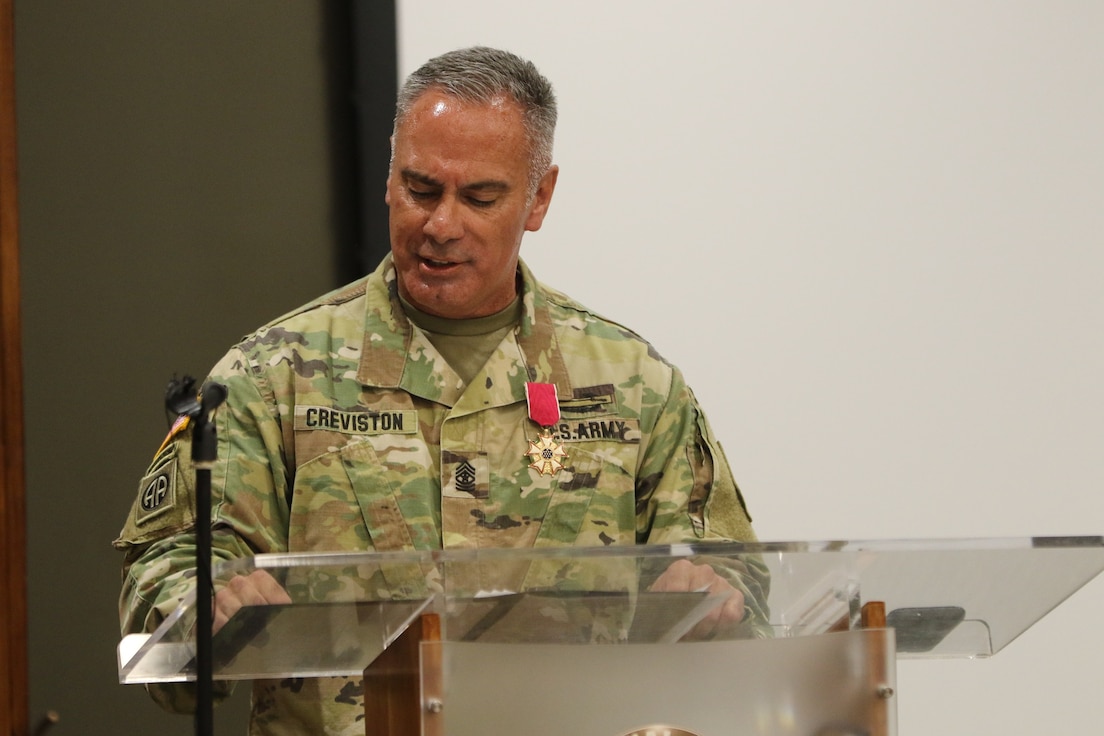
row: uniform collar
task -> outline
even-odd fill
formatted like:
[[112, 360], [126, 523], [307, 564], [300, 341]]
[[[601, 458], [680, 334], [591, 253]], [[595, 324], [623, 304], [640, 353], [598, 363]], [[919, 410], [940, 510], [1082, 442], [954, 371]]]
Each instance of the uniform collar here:
[[[365, 325], [361, 359], [356, 377], [362, 385], [383, 388], [398, 388], [421, 397], [453, 405], [450, 388], [426, 380], [427, 341], [416, 330], [403, 311], [398, 296], [396, 275], [391, 256], [387, 254], [366, 285]], [[555, 384], [560, 398], [571, 398], [572, 388], [558, 343], [546, 295], [524, 262], [519, 262], [522, 287], [522, 312], [520, 324], [509, 339], [516, 339], [518, 347], [517, 371], [511, 371], [518, 379], [510, 382], [513, 400], [525, 400], [524, 385], [526, 381]]]

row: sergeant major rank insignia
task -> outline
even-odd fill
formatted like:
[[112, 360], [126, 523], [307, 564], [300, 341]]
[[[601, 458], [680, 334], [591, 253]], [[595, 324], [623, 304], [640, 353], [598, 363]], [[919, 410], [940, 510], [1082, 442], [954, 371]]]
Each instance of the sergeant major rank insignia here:
[[476, 490], [476, 472], [474, 467], [468, 460], [464, 460], [455, 468], [455, 479], [456, 489], [465, 493], [474, 494]]

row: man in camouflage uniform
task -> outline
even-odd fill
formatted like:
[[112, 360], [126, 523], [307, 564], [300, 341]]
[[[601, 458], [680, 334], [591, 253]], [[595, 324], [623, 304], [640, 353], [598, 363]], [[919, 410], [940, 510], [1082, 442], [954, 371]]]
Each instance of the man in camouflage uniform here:
[[[217, 413], [218, 460], [212, 472], [214, 560], [277, 552], [620, 545], [754, 539], [749, 518], [724, 456], [683, 376], [638, 336], [536, 281], [518, 256], [522, 234], [542, 226], [559, 170], [550, 161], [556, 107], [550, 85], [531, 64], [505, 52], [476, 48], [443, 55], [413, 74], [400, 93], [387, 188], [392, 252], [372, 275], [306, 305], [246, 337], [215, 366], [209, 377], [228, 386], [229, 400]], [[140, 486], [165, 489], [154, 497], [141, 493], [115, 546], [126, 553], [120, 614], [124, 633], [154, 630], [187, 591], [195, 558], [193, 480], [188, 433], [173, 432], [156, 456]], [[250, 734], [364, 734], [360, 681], [342, 678], [255, 682]], [[717, 619], [763, 623], [764, 572], [756, 565], [728, 578], [707, 565], [684, 564], [661, 575], [655, 590], [738, 589]], [[242, 604], [288, 600], [274, 580], [254, 573], [216, 595], [216, 629]], [[536, 415], [526, 392], [550, 390], [559, 418]], [[187, 709], [186, 688], [150, 688], [166, 708]]]

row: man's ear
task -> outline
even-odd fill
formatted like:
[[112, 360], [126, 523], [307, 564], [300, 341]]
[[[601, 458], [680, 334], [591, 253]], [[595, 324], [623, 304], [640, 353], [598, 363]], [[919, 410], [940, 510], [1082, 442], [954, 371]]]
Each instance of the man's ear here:
[[535, 231], [539, 230], [548, 211], [558, 177], [558, 166], [552, 165], [541, 179], [536, 191], [525, 225], [526, 231]]

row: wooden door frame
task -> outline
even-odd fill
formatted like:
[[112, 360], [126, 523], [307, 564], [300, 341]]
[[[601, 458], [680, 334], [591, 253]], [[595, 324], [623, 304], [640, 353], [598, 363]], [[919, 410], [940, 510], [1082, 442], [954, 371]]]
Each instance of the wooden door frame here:
[[14, 52], [14, 21], [12, 0], [0, 0], [0, 602], [0, 734], [7, 736], [24, 736], [29, 733], [29, 716], [27, 640], [26, 531], [23, 417], [23, 388], [19, 262]]

